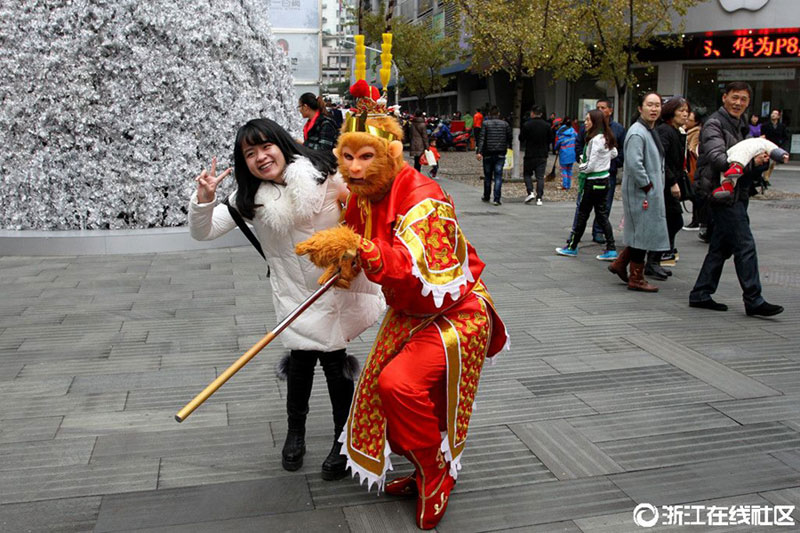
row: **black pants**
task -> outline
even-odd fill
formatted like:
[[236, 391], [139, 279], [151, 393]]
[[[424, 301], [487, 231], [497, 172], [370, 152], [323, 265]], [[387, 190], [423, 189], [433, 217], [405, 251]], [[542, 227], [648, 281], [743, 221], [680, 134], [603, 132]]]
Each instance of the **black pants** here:
[[755, 243], [749, 225], [749, 217], [747, 213], [747, 202], [737, 201], [730, 206], [709, 204], [714, 227], [707, 253], [695, 284], [689, 296], [690, 302], [698, 302], [710, 299], [717, 289], [725, 261], [733, 255], [737, 277], [743, 292], [743, 300], [747, 308], [755, 308], [763, 303]]
[[581, 239], [586, 228], [587, 222], [593, 210], [595, 214], [595, 218], [598, 224], [602, 227], [606, 240], [606, 250], [615, 250], [615, 243], [612, 229], [606, 211], [606, 197], [608, 189], [608, 179], [601, 179], [599, 180], [587, 180], [584, 187], [580, 204], [578, 208], [578, 217], [574, 234], [573, 234], [568, 247], [571, 249], [576, 249]]
[[421, 171], [421, 163], [420, 161], [422, 153], [421, 155], [414, 156], [414, 166], [415, 170], [420, 171]]
[[643, 249], [640, 249], [631, 247], [627, 247], [629, 251], [629, 259], [631, 263], [636, 263], [641, 264], [645, 262], [647, 251]]
[[523, 161], [523, 177], [527, 193], [530, 194], [533, 192], [533, 188], [532, 177], [535, 172], [536, 180], [536, 195], [537, 199], [541, 199], [543, 197], [544, 187], [544, 179], [546, 170], [547, 156], [538, 158], [532, 157], [530, 158], [526, 157]]
[[670, 249], [674, 249], [675, 236], [682, 229], [684, 224], [680, 201], [672, 196], [668, 188], [665, 192], [665, 211]]
[[332, 352], [327, 352], [307, 350], [292, 350], [287, 375], [287, 402], [288, 428], [290, 432], [295, 432], [304, 434], [307, 415], [309, 411], [309, 399], [312, 390], [315, 366], [318, 358], [323, 368], [331, 401], [335, 430], [337, 435], [341, 432], [348, 416], [354, 390], [354, 385], [353, 381], [344, 376], [343, 369], [346, 356], [345, 348]]

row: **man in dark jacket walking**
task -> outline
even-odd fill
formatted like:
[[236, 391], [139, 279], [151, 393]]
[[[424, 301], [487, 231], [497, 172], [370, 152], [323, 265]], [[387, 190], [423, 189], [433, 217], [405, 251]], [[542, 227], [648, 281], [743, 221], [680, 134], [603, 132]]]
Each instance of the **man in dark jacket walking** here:
[[[689, 299], [689, 306], [726, 312], [727, 306], [711, 299], [717, 288], [725, 261], [733, 255], [737, 276], [742, 288], [746, 314], [752, 316], [773, 316], [782, 312], [784, 307], [767, 303], [762, 296], [755, 243], [749, 225], [748, 207], [750, 186], [757, 173], [754, 167], [765, 164], [769, 159], [769, 153], [758, 154], [745, 169], [745, 173], [737, 182], [732, 201], [715, 202], [711, 200], [710, 209], [714, 226], [707, 254]], [[741, 117], [751, 101], [752, 92], [748, 84], [741, 82], [731, 82], [726, 87], [722, 99], [724, 104], [707, 119], [701, 131], [696, 175], [699, 179], [699, 185], [710, 199], [710, 191], [719, 186], [720, 176], [729, 166], [726, 150], [745, 138], [749, 126]]]
[[494, 105], [491, 109], [489, 118], [484, 120], [481, 134], [477, 146], [477, 160], [483, 162], [484, 176], [484, 191], [482, 201], [489, 202], [492, 191], [492, 183], [494, 183], [494, 197], [492, 204], [496, 206], [501, 205], [501, 194], [503, 169], [505, 162], [506, 153], [512, 142], [512, 131], [510, 125], [499, 117], [499, 109]]
[[[549, 125], [542, 117], [542, 111], [537, 105], [531, 109], [531, 118], [523, 124], [518, 138], [524, 147], [523, 176], [527, 193], [524, 203], [529, 203], [535, 199], [537, 205], [542, 205], [542, 200], [544, 189], [544, 180], [549, 146], [553, 141], [553, 133]], [[536, 178], [536, 191], [533, 190], [532, 177], [535, 171]]]

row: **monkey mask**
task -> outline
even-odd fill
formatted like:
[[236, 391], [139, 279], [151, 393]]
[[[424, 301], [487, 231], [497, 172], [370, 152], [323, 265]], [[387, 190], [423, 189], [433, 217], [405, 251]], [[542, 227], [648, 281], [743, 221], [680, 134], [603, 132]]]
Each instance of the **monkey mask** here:
[[403, 157], [402, 130], [397, 121], [389, 115], [367, 116], [363, 115], [359, 116], [351, 116], [344, 125], [334, 153], [338, 160], [338, 169], [351, 191], [360, 197], [376, 202], [383, 198], [391, 188], [392, 182], [404, 163]]

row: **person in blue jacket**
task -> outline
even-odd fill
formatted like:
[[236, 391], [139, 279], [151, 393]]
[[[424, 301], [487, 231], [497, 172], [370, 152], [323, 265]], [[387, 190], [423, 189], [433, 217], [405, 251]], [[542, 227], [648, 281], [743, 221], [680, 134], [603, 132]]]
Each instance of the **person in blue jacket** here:
[[562, 126], [557, 130], [555, 148], [558, 152], [559, 164], [561, 173], [563, 189], [569, 189], [571, 185], [572, 168], [576, 159], [575, 148], [577, 138], [577, 134], [572, 126], [571, 119], [565, 118]]

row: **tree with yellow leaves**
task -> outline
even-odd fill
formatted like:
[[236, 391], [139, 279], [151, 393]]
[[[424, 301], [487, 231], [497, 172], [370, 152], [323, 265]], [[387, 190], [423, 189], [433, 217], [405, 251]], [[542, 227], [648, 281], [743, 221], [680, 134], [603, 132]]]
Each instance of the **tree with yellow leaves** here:
[[580, 10], [576, 9], [574, 0], [445, 0], [456, 7], [462, 16], [472, 56], [471, 71], [487, 76], [497, 72], [505, 72], [514, 83], [513, 112], [514, 145], [515, 163], [513, 167], [513, 177], [519, 177], [519, 143], [518, 139], [524, 81], [540, 71], [548, 71], [555, 78], [573, 79], [579, 76], [589, 65], [589, 53], [581, 32]]
[[[391, 22], [391, 31], [393, 35], [392, 51], [394, 60], [402, 80], [401, 86], [404, 93], [416, 96], [420, 105], [428, 95], [441, 92], [448, 83], [448, 78], [440, 73], [442, 69], [457, 61], [461, 54], [456, 38], [449, 36], [440, 36], [427, 24], [414, 24], [395, 18]], [[365, 36], [366, 42], [375, 46], [380, 43], [382, 33], [387, 31], [386, 9], [382, 1], [378, 10], [373, 13], [362, 13], [360, 30]], [[400, 79], [393, 82], [399, 83]]]
[[[690, 7], [697, 4], [699, 0], [590, 0], [578, 6], [585, 24], [587, 41], [592, 43], [592, 65], [591, 72], [601, 79], [612, 82], [617, 92], [617, 101], [623, 104], [629, 87], [636, 84], [638, 80], [633, 70], [634, 66], [645, 67], [651, 66], [640, 59], [640, 52], [655, 45], [676, 46], [681, 42], [682, 19]], [[614, 107], [618, 112], [627, 108], [621, 104]]]

